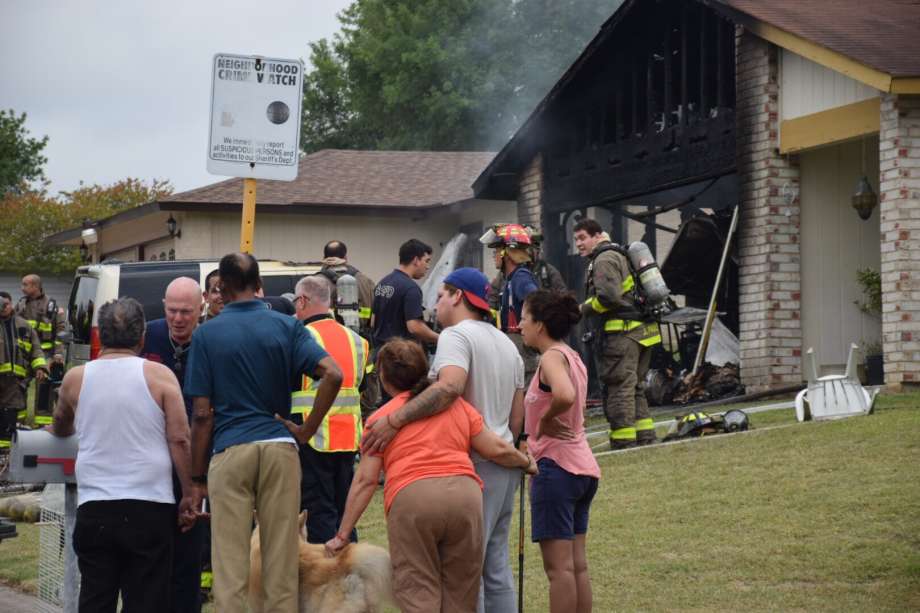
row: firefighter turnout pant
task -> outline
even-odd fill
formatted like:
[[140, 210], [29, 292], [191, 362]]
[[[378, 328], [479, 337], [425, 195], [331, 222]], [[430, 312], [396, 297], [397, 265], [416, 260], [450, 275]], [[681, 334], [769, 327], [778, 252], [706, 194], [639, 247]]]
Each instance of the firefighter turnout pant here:
[[656, 438], [653, 420], [651, 419], [645, 394], [644, 383], [649, 367], [652, 348], [645, 346], [623, 334], [604, 334], [601, 350], [596, 352], [598, 376], [602, 384], [604, 411], [610, 426], [610, 444], [612, 449], [621, 449], [654, 442]]

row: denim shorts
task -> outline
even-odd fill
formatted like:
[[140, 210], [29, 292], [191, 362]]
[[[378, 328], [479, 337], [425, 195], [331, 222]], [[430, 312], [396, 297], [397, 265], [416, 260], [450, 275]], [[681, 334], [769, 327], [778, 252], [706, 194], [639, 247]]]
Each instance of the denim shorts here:
[[531, 479], [531, 505], [532, 542], [537, 542], [545, 540], [573, 540], [575, 535], [587, 533], [589, 509], [598, 487], [598, 478], [570, 473], [548, 458], [542, 458], [538, 462], [539, 473]]

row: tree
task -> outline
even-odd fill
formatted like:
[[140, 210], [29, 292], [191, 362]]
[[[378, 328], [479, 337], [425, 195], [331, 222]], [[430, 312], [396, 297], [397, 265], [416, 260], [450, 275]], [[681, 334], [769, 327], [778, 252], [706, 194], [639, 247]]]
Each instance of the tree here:
[[25, 112], [19, 116], [12, 110], [6, 111], [0, 110], [0, 196], [12, 190], [22, 189], [24, 184], [44, 179], [43, 167], [47, 160], [41, 153], [48, 141], [47, 135], [40, 140], [29, 137], [29, 133], [24, 126], [26, 119]]
[[306, 152], [326, 147], [439, 150], [484, 150], [502, 146], [619, 4], [617, 0], [356, 0], [339, 15], [343, 30], [331, 41], [324, 40], [311, 44], [311, 61], [313, 68], [305, 78], [302, 144]]
[[9, 220], [0, 236], [0, 261], [4, 270], [20, 273], [37, 272], [56, 274], [70, 274], [81, 262], [77, 247], [47, 247], [42, 243], [46, 237], [70, 228], [77, 227], [86, 219], [98, 220], [122, 211], [157, 200], [171, 193], [173, 188], [165, 181], [153, 181], [149, 185], [136, 179], [126, 179], [109, 186], [81, 186], [72, 192], [61, 192], [59, 197], [51, 197], [43, 190], [29, 188], [8, 193], [0, 199], [0, 219]]

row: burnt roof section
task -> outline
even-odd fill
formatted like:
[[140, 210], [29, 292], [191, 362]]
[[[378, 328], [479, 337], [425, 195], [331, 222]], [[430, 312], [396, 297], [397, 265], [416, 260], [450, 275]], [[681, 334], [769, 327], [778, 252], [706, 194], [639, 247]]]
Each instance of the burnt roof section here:
[[[732, 20], [740, 16], [767, 23], [896, 77], [920, 75], [920, 0], [878, 0], [870, 3], [865, 0], [697, 0]], [[533, 156], [539, 146], [539, 123], [543, 115], [608, 39], [639, 0], [625, 0], [541, 101], [527, 119], [472, 184], [476, 197], [491, 199], [514, 199], [517, 191], [516, 175]]]
[[715, 0], [707, 3], [717, 10], [723, 5], [838, 53], [856, 61], [895, 77], [920, 76], [920, 1], [915, 0], [784, 0]]
[[[300, 162], [297, 180], [291, 181], [259, 180], [257, 198], [259, 205], [288, 206], [299, 209], [305, 206], [328, 207], [361, 207], [403, 209], [431, 208], [472, 199], [471, 183], [494, 157], [494, 152], [363, 151], [327, 149], [305, 156]], [[159, 201], [163, 211], [177, 209], [181, 205], [240, 205], [242, 201], [242, 179], [235, 178], [170, 196]], [[197, 208], [182, 206], [186, 210]]]

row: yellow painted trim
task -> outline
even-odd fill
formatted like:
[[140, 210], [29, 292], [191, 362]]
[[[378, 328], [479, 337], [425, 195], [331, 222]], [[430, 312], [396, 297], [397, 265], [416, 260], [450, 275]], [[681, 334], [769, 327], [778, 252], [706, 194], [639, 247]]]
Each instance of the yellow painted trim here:
[[879, 132], [880, 128], [880, 98], [875, 98], [792, 119], [782, 121], [780, 127], [780, 152], [785, 154]]
[[866, 65], [825, 47], [764, 22], [746, 16], [741, 21], [745, 28], [754, 34], [778, 46], [788, 50], [819, 64], [884, 92], [890, 92], [893, 78], [889, 74]]
[[892, 81], [890, 92], [898, 94], [920, 94], [920, 77], [901, 77], [899, 78], [894, 78]]

